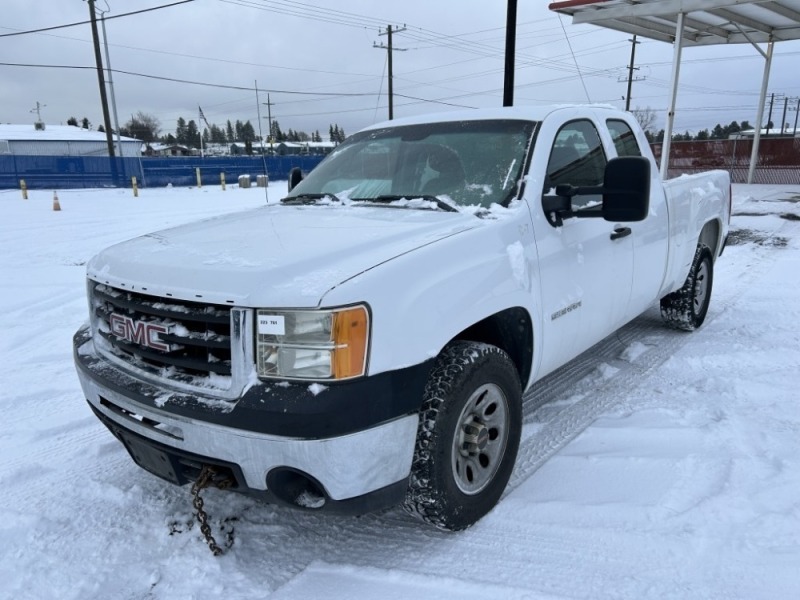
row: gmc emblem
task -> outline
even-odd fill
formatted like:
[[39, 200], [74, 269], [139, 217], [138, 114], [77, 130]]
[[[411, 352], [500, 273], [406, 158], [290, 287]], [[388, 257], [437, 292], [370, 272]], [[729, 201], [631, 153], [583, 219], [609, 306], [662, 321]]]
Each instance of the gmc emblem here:
[[135, 320], [127, 316], [112, 313], [109, 320], [112, 333], [118, 338], [145, 347], [164, 352], [170, 352], [170, 345], [160, 340], [159, 335], [169, 333], [169, 328], [166, 326], [139, 320]]

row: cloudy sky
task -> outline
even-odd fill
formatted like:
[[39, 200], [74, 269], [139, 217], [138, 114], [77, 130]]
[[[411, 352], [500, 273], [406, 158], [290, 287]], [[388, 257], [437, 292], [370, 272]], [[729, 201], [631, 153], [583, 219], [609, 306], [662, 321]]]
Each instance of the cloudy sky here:
[[[348, 134], [388, 116], [387, 51], [376, 47], [387, 44], [386, 25], [400, 31], [393, 35], [394, 111], [396, 117], [463, 107], [476, 108], [502, 105], [506, 2], [499, 0], [405, 0], [393, 3], [362, 0], [340, 0], [336, 2], [276, 0], [97, 0], [97, 8], [104, 11], [118, 116], [121, 125], [140, 110], [158, 118], [162, 133], [174, 132], [177, 118], [196, 119], [199, 104], [209, 122], [224, 125], [226, 120], [250, 120], [257, 129], [259, 101], [264, 132], [267, 124], [267, 98], [282, 130], [320, 131], [326, 137], [330, 124], [338, 124]], [[95, 127], [103, 121], [86, 0], [4, 0], [0, 36], [0, 123], [33, 123], [37, 101], [47, 124], [64, 124], [69, 117], [88, 118]], [[588, 25], [576, 25], [548, 10], [549, 0], [519, 0], [515, 105], [597, 101], [623, 107], [631, 45], [629, 36]], [[695, 131], [734, 121], [755, 120], [764, 59], [750, 45], [685, 49], [675, 129]], [[656, 114], [656, 128], [664, 127], [673, 48], [667, 43], [643, 40], [638, 46], [631, 107], [651, 108]], [[800, 42], [776, 44], [769, 92], [791, 98], [792, 109], [800, 96]], [[780, 122], [783, 99], [777, 100], [773, 120]], [[158, 9], [129, 16], [116, 16], [149, 8]], [[72, 27], [25, 33], [75, 23]], [[796, 112], [790, 110], [786, 120], [793, 124]]]

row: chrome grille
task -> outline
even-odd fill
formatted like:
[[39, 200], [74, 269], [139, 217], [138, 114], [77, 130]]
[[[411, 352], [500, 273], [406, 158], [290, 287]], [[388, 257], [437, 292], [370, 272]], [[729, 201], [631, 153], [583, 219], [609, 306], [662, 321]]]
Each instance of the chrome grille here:
[[90, 282], [95, 328], [95, 333], [107, 343], [110, 352], [133, 366], [161, 376], [183, 382], [204, 385], [196, 378], [217, 379], [213, 387], [222, 387], [218, 378], [231, 376], [231, 316], [229, 307], [151, 296]]

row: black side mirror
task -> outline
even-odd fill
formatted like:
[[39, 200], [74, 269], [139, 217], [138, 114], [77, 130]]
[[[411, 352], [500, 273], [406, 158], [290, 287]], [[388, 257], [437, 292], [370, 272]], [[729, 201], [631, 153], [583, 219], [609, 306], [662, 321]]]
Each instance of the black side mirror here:
[[645, 220], [649, 211], [651, 166], [649, 159], [642, 157], [619, 157], [609, 160], [606, 166], [602, 193], [603, 197], [602, 216], [606, 221], [621, 222], [633, 222]]
[[303, 180], [303, 175], [302, 171], [300, 167], [295, 167], [290, 170], [288, 177], [288, 190], [290, 193], [292, 189]]

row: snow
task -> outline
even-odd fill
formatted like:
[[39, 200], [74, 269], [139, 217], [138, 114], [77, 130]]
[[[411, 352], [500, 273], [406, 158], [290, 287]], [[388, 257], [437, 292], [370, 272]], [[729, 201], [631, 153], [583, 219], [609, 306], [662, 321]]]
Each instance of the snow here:
[[[107, 142], [107, 137], [105, 133], [81, 128], [76, 126], [52, 125], [47, 124], [45, 130], [38, 130], [31, 124], [0, 124], [0, 139], [6, 140], [41, 141], [96, 141]], [[135, 138], [120, 136], [120, 140], [128, 142], [140, 141]]]
[[[52, 193], [0, 191], [0, 337], [2, 425], [0, 429], [0, 589], [1, 599], [175, 599], [228, 597], [240, 599], [465, 598], [722, 598], [767, 599], [800, 597], [800, 417], [797, 390], [800, 379], [800, 226], [800, 186], [734, 186], [733, 241], [716, 265], [712, 304], [704, 327], [691, 334], [664, 329], [655, 307], [562, 369], [546, 377], [525, 398], [523, 440], [510, 487], [495, 510], [469, 530], [455, 534], [432, 530], [396, 509], [357, 518], [326, 516], [270, 506], [232, 493], [208, 489], [203, 495], [218, 542], [226, 538], [220, 527], [234, 527], [235, 543], [225, 555], [215, 559], [201, 540], [187, 488], [177, 488], [135, 467], [122, 447], [94, 417], [82, 397], [72, 363], [71, 335], [88, 318], [84, 272], [86, 260], [103, 247], [148, 231], [264, 204], [263, 189], [142, 189], [138, 199], [128, 190], [58, 190], [62, 212], [52, 212]], [[270, 200], [276, 202], [284, 189], [269, 188]]]

